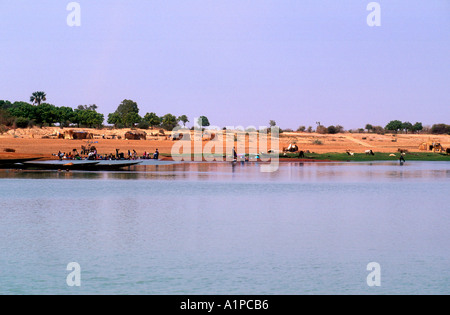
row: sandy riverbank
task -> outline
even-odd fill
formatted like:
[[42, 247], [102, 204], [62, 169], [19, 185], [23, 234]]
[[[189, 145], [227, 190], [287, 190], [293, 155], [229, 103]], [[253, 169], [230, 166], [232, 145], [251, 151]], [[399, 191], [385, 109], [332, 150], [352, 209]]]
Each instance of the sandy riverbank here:
[[[69, 152], [75, 149], [80, 150], [82, 145], [87, 145], [88, 141], [93, 142], [99, 154], [106, 154], [115, 153], [117, 148], [122, 152], [136, 150], [139, 156], [146, 152], [153, 153], [157, 148], [161, 154], [170, 154], [173, 146], [176, 142], [169, 138], [171, 132], [167, 132], [162, 136], [156, 136], [159, 130], [144, 130], [147, 134], [147, 140], [123, 140], [126, 129], [120, 130], [70, 129], [88, 131], [95, 135], [94, 139], [88, 140], [72, 140], [58, 139], [54, 136], [62, 130], [59, 128], [33, 128], [12, 130], [0, 136], [0, 159], [11, 158], [24, 158], [33, 157], [54, 158], [53, 154], [59, 152]], [[349, 150], [356, 153], [360, 153], [370, 149], [376, 152], [396, 152], [399, 148], [408, 150], [412, 152], [420, 152], [419, 145], [427, 141], [440, 142], [444, 148], [450, 147], [450, 135], [419, 135], [403, 134], [397, 135], [357, 134], [345, 133], [333, 135], [325, 135], [313, 133], [293, 133], [281, 133], [278, 150], [282, 151], [282, 149], [292, 143], [296, 143], [301, 150], [319, 153], [327, 153], [332, 152], [341, 153]], [[268, 148], [259, 148], [257, 142], [246, 139], [246, 152], [249, 152], [249, 148], [257, 148], [259, 152], [266, 152]], [[202, 146], [207, 145], [209, 141], [202, 141]], [[12, 153], [4, 152], [9, 149], [16, 151]], [[190, 151], [194, 152], [193, 144]], [[111, 139], [114, 134], [116, 139]], [[117, 139], [120, 135], [122, 139]]]

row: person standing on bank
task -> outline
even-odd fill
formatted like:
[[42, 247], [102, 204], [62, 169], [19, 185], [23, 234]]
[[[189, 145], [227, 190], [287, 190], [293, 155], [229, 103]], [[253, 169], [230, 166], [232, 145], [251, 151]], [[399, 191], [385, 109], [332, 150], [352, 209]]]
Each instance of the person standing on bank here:
[[232, 149], [234, 161], [237, 161], [237, 153], [235, 149], [235, 147], [233, 147], [233, 151]]

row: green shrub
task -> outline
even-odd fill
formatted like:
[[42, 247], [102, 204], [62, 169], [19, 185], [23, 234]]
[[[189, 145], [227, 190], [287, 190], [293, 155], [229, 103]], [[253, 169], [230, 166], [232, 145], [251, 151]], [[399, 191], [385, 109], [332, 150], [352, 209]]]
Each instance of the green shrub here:
[[331, 125], [327, 128], [327, 133], [330, 134], [335, 134], [339, 132], [337, 128], [335, 126]]
[[450, 125], [442, 124], [443, 123], [439, 124], [434, 124], [431, 129], [431, 133], [434, 134], [450, 134]]
[[29, 119], [22, 117], [17, 117], [15, 120], [15, 124], [17, 128], [25, 128], [29, 127], [30, 123]]
[[142, 120], [142, 121], [138, 123], [137, 127], [140, 129], [149, 129], [150, 125], [149, 122], [148, 122], [144, 120]]
[[312, 143], [312, 144], [317, 145], [323, 145], [323, 142], [318, 139], [315, 139]]

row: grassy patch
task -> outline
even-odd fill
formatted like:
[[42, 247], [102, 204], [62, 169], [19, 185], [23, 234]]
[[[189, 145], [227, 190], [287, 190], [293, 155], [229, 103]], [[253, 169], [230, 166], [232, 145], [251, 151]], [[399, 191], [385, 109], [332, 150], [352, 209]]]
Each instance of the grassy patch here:
[[[401, 155], [397, 152], [392, 154], [395, 154], [395, 157], [389, 156], [392, 153], [383, 153], [375, 152], [375, 155], [368, 155], [364, 153], [355, 153], [354, 156], [351, 156], [346, 153], [325, 153], [321, 154], [317, 153], [309, 153], [305, 154], [305, 159], [323, 160], [344, 161], [397, 161]], [[450, 155], [443, 154], [439, 153], [423, 152], [418, 152], [416, 153], [409, 153], [404, 156], [406, 161], [450, 161]], [[298, 158], [298, 153], [288, 153], [287, 156], [280, 154], [280, 158]]]

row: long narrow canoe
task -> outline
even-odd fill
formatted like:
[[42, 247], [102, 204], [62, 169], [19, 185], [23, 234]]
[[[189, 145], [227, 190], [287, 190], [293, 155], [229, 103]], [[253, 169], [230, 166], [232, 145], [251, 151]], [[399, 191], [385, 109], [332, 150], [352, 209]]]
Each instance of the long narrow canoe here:
[[97, 161], [82, 161], [68, 162], [64, 161], [67, 163], [61, 162], [26, 162], [18, 165], [21, 167], [29, 169], [48, 170], [66, 170], [89, 171], [107, 171], [120, 170], [124, 168], [139, 164], [140, 162], [119, 162]]
[[126, 163], [120, 162], [121, 163], [114, 162], [110, 163], [106, 162], [100, 162], [99, 164], [91, 165], [87, 165], [85, 169], [85, 170], [92, 171], [109, 171], [120, 170], [124, 168], [136, 165], [142, 163], [140, 162], [124, 162]]
[[6, 165], [12, 165], [18, 163], [23, 163], [32, 161], [40, 159], [39, 157], [35, 158], [19, 159], [0, 159], [0, 164], [1, 166]]
[[89, 167], [91, 167], [99, 163], [98, 161], [93, 161], [91, 162], [85, 162], [81, 163], [77, 162], [58, 163], [36, 162], [28, 162], [22, 163], [23, 167], [27, 168], [27, 169], [50, 170], [89, 170]]

